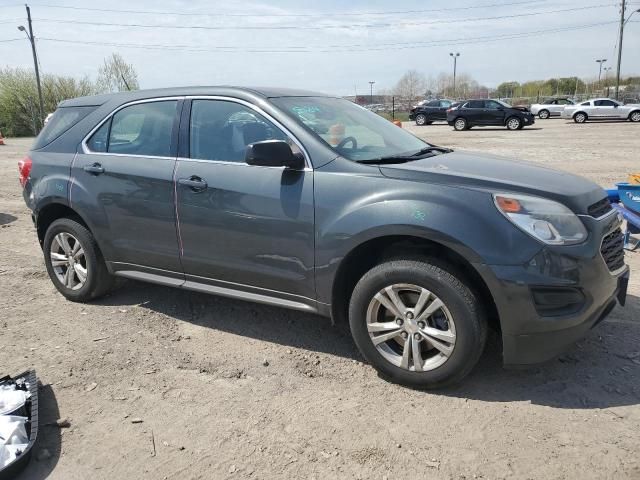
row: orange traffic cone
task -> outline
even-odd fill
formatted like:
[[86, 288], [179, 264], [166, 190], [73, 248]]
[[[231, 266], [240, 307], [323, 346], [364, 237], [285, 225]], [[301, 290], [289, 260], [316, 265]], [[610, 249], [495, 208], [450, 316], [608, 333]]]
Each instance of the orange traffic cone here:
[[4, 138], [0, 130], [0, 145], [5, 145]]

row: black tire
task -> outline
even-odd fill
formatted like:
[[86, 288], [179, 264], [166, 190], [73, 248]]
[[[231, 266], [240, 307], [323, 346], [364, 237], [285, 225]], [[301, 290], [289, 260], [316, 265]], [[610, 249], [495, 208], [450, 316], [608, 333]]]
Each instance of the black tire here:
[[588, 120], [588, 116], [586, 113], [582, 112], [577, 112], [573, 117], [575, 123], [581, 124], [586, 122]]
[[[58, 291], [69, 300], [76, 302], [85, 302], [102, 296], [112, 289], [114, 282], [114, 277], [109, 274], [103, 257], [92, 233], [84, 226], [76, 220], [68, 218], [62, 218], [53, 222], [46, 231], [43, 244], [44, 257], [47, 270], [51, 280]], [[68, 233], [78, 240], [84, 251], [84, 258], [86, 265], [86, 280], [80, 288], [73, 290], [62, 283], [54, 270], [51, 259], [51, 250], [54, 239], [59, 233]]]
[[544, 109], [542, 111], [541, 109], [538, 115], [540, 119], [547, 119], [550, 117], [550, 113], [548, 110]]
[[505, 124], [508, 130], [518, 130], [522, 128], [523, 124], [522, 120], [517, 117], [513, 116], [508, 118], [507, 119], [505, 123]]
[[426, 115], [421, 113], [421, 114], [416, 115], [415, 121], [417, 126], [422, 126], [428, 124]]
[[635, 123], [640, 122], [640, 110], [634, 110], [636, 111], [632, 111], [629, 115], [629, 119], [630, 121]]
[[454, 129], [457, 131], [461, 131], [466, 130], [469, 128], [468, 123], [466, 119], [462, 117], [459, 117], [454, 120]]
[[[349, 315], [350, 328], [355, 342], [365, 359], [384, 377], [396, 383], [417, 388], [440, 388], [460, 381], [469, 374], [478, 361], [484, 349], [487, 335], [487, 324], [482, 307], [471, 289], [451, 272], [450, 268], [445, 265], [439, 266], [429, 259], [423, 260], [396, 260], [383, 263], [373, 268], [363, 276], [354, 289], [350, 302]], [[431, 370], [423, 371], [408, 370], [394, 364], [383, 357], [374, 344], [367, 329], [367, 313], [370, 303], [376, 294], [390, 285], [407, 283], [427, 289], [443, 301], [455, 322], [456, 339], [453, 351], [444, 363]]]

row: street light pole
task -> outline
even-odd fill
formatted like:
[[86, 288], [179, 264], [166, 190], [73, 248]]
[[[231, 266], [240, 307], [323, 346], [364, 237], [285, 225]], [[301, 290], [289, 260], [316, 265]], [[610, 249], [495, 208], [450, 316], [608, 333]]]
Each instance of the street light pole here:
[[603, 64], [608, 60], [606, 59], [596, 59], [596, 62], [599, 63], [599, 69], [598, 86], [600, 89], [601, 85], [601, 76]]
[[631, 18], [634, 13], [640, 12], [640, 9], [633, 11], [625, 21], [625, 8], [626, 10], [625, 0], [622, 0], [621, 11], [621, 15], [619, 35], [618, 46], [618, 56], [617, 63], [616, 82], [615, 97], [617, 101], [619, 98], [619, 91], [621, 70], [622, 48], [624, 28], [626, 24]]
[[453, 94], [455, 100], [456, 96], [456, 80], [457, 62], [457, 58], [461, 55], [457, 51], [454, 55], [454, 53], [450, 53], [450, 56], [453, 57], [454, 62], [453, 75]]
[[28, 23], [28, 33], [25, 28], [25, 27], [21, 25], [17, 28], [21, 31], [24, 31], [31, 44], [33, 58], [35, 71], [36, 79], [39, 101], [39, 108], [40, 118], [39, 127], [42, 127], [44, 123], [44, 107], [40, 76], [37, 56], [35, 42], [35, 38], [33, 33], [32, 22], [30, 12], [30, 7], [27, 5], [25, 5], [27, 13]]
[[370, 104], [373, 104], [373, 86], [375, 83], [375, 81], [370, 81], [368, 82], [370, 85]]

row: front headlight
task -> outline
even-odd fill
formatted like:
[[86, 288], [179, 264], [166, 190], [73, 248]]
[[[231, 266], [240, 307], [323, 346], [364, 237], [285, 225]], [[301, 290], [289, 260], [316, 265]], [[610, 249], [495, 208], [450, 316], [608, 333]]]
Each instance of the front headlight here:
[[555, 201], [533, 196], [514, 194], [493, 194], [495, 205], [503, 215], [524, 232], [547, 244], [554, 245], [569, 245], [581, 243], [587, 239], [587, 232], [582, 222], [573, 212], [563, 205]]

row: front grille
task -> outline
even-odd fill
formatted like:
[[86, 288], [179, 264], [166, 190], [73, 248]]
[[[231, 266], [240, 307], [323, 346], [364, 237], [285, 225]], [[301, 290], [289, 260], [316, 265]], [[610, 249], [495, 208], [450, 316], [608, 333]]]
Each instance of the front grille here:
[[612, 210], [610, 202], [608, 198], [605, 198], [595, 203], [588, 208], [588, 214], [595, 218], [599, 218], [607, 213]]
[[624, 241], [622, 232], [620, 228], [619, 228], [608, 234], [603, 238], [600, 251], [605, 262], [611, 272], [618, 270], [624, 266], [624, 251], [623, 247]]

